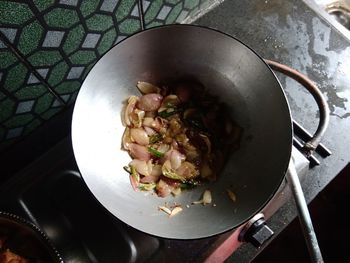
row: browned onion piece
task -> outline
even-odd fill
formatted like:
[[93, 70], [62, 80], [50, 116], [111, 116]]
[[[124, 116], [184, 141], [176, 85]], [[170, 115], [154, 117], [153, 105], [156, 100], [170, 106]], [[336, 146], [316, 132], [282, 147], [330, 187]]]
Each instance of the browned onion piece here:
[[156, 183], [158, 181], [159, 177], [160, 176], [155, 176], [149, 175], [151, 176], [146, 176], [140, 179], [140, 182], [143, 183]]
[[154, 93], [150, 93], [150, 94], [143, 95], [137, 103], [136, 106], [140, 109], [146, 111], [153, 111], [158, 110], [158, 109], [161, 105], [163, 97], [162, 95]]
[[158, 183], [157, 184], [156, 189], [158, 196], [163, 197], [165, 197], [171, 194], [171, 191], [175, 188], [171, 186], [161, 179], [160, 179]]
[[140, 128], [134, 128], [130, 129], [130, 135], [131, 137], [137, 144], [142, 145], [148, 145], [149, 143], [149, 138], [147, 133], [144, 129]]
[[130, 143], [128, 147], [129, 147], [129, 150], [132, 157], [137, 159], [147, 161], [151, 159], [151, 156], [149, 152], [148, 151], [147, 147], [139, 145], [135, 143]]
[[139, 174], [146, 175], [144, 176], [149, 176], [151, 174], [152, 170], [152, 164], [151, 166], [144, 160], [133, 159], [129, 164], [129, 166], [133, 166]]

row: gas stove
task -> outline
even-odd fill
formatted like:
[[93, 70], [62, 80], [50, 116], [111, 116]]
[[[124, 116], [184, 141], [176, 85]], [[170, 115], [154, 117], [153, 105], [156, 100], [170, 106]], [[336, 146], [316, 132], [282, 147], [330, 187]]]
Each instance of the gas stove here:
[[[239, 236], [241, 228], [222, 235], [193, 241], [182, 241], [157, 238], [141, 232], [130, 227], [111, 215], [108, 211], [104, 209], [89, 191], [81, 177], [75, 162], [70, 138], [66, 138], [47, 153], [30, 166], [15, 176], [0, 188], [0, 204], [1, 210], [16, 214], [32, 222], [43, 230], [51, 240], [65, 262], [111, 262], [111, 258], [116, 262], [162, 262], [166, 260], [170, 262], [177, 262], [182, 258], [186, 258], [192, 262], [203, 262], [206, 257], [209, 261], [233, 253], [240, 245]], [[262, 213], [267, 220], [291, 197], [291, 192], [285, 180], [274, 197], [264, 209]], [[293, 146], [292, 158], [300, 179], [304, 178], [309, 168], [309, 161], [297, 148]], [[177, 252], [176, 257], [173, 252], [175, 248]], [[267, 240], [269, 235], [262, 238]]]

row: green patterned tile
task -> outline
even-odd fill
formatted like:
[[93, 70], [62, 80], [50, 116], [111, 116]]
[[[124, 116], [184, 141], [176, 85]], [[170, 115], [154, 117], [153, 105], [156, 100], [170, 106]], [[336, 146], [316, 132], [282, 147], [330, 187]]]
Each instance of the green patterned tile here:
[[18, 63], [17, 65], [13, 67], [8, 71], [7, 76], [5, 81], [4, 86], [8, 91], [14, 91], [18, 89], [23, 85], [28, 72], [28, 70], [22, 63]]
[[0, 1], [0, 24], [13, 24], [18, 25], [22, 24], [29, 19], [33, 17], [33, 14], [27, 4], [7, 1]]
[[93, 0], [85, 0], [81, 2], [80, 10], [83, 16], [85, 17], [93, 13], [96, 9], [99, 4], [99, 1]]
[[152, 1], [149, 7], [146, 12], [144, 17], [147, 24], [149, 23], [156, 17], [162, 6], [163, 1], [161, 0], [155, 0], [153, 1]]
[[136, 3], [137, 3], [136, 0], [121, 0], [121, 1], [118, 8], [116, 12], [116, 15], [117, 21], [120, 21], [127, 17], [131, 12]]
[[5, 69], [16, 62], [17, 60], [17, 59], [10, 51], [4, 50], [0, 50], [0, 69]]
[[82, 79], [85, 79], [87, 75], [90, 71], [94, 65], [95, 64], [90, 64], [90, 65], [86, 67], [84, 72], [82, 76]]
[[80, 50], [72, 54], [69, 58], [71, 62], [72, 63], [78, 65], [82, 65], [87, 64], [95, 60], [96, 60], [96, 55], [94, 51]]
[[49, 66], [54, 64], [61, 60], [62, 60], [62, 58], [59, 51], [55, 50], [39, 50], [36, 52], [28, 58], [28, 61], [35, 67], [45, 66]]
[[53, 94], [47, 93], [42, 96], [38, 98], [34, 107], [34, 112], [38, 114], [40, 114], [48, 110], [52, 104], [52, 103], [54, 100]]
[[10, 117], [15, 111], [15, 103], [12, 99], [8, 98], [5, 99], [1, 101], [0, 102], [0, 122], [2, 122]]
[[166, 3], [175, 4], [179, 3], [181, 0], [165, 0]]
[[[117, 41], [140, 30], [140, 25], [136, 0], [34, 0], [29, 4], [22, 0], [0, 0], [0, 26], [11, 31], [13, 36], [10, 40], [36, 69], [56, 92], [69, 104], [74, 102], [83, 80], [93, 66], [95, 61], [113, 46]], [[56, 99], [39, 80], [22, 65], [14, 55], [2, 47], [0, 51], [1, 86], [11, 93], [11, 99], [6, 97], [5, 93], [0, 93], [0, 150], [17, 140], [22, 136], [29, 134], [43, 123], [42, 119], [49, 119], [63, 109]], [[151, 27], [182, 21], [189, 13], [194, 14], [205, 3], [210, 0], [143, 0], [147, 27]], [[36, 10], [37, 19], [35, 19], [29, 5]]]
[[88, 28], [88, 29], [98, 31], [104, 31], [113, 26], [113, 21], [112, 17], [108, 15], [96, 14], [94, 15], [85, 21]]
[[42, 11], [46, 9], [52, 5], [55, 1], [56, 0], [32, 0], [39, 11]]
[[151, 23], [147, 25], [147, 28], [150, 28], [159, 26], [163, 25], [163, 23], [159, 21], [155, 21], [151, 22]]
[[97, 49], [100, 55], [103, 55], [106, 51], [112, 47], [115, 41], [116, 37], [116, 30], [113, 28], [112, 28], [104, 34], [100, 42], [97, 47]]
[[51, 86], [54, 86], [61, 82], [63, 82], [62, 81], [68, 72], [69, 71], [69, 67], [67, 63], [63, 61], [61, 61], [61, 62], [54, 66], [51, 71], [49, 75], [48, 82]]
[[119, 24], [119, 31], [123, 34], [132, 34], [140, 30], [140, 23], [138, 19], [134, 19], [130, 18], [125, 20]]
[[176, 5], [171, 11], [167, 17], [165, 23], [167, 24], [171, 24], [175, 22], [180, 13], [182, 9], [182, 3], [180, 3]]
[[76, 11], [71, 9], [57, 8], [56, 8], [45, 14], [44, 18], [49, 27], [53, 27], [64, 28], [68, 28], [75, 24], [75, 23], [79, 22], [78, 16]]
[[27, 113], [23, 114], [13, 115], [11, 118], [4, 122], [4, 126], [7, 128], [14, 128], [22, 126], [30, 122], [34, 118], [33, 114], [29, 113]]
[[33, 120], [25, 126], [23, 133], [23, 135], [27, 135], [34, 130], [43, 123], [38, 119], [36, 118]]
[[199, 0], [185, 0], [184, 5], [184, 7], [188, 9], [192, 9], [197, 6], [198, 6], [199, 2]]
[[55, 87], [54, 90], [60, 94], [63, 94], [72, 93], [80, 88], [81, 84], [79, 81], [65, 81]]
[[74, 103], [79, 92], [80, 91], [75, 91], [70, 98], [68, 102], [68, 104], [73, 104]]
[[85, 31], [83, 26], [81, 25], [79, 25], [75, 27], [68, 32], [68, 35], [63, 45], [63, 49], [66, 54], [69, 54], [77, 50], [79, 47], [84, 38], [85, 34]]
[[41, 39], [43, 32], [43, 28], [38, 21], [33, 21], [33, 22], [25, 26], [22, 30], [19, 40], [18, 46], [17, 46], [23, 55], [26, 55], [34, 50], [38, 45]]
[[35, 99], [38, 97], [39, 97], [45, 93], [47, 93], [47, 89], [44, 85], [40, 84], [35, 84], [37, 85], [26, 86], [22, 88], [15, 93], [14, 94], [16, 97], [17, 98], [21, 100], [31, 99]]

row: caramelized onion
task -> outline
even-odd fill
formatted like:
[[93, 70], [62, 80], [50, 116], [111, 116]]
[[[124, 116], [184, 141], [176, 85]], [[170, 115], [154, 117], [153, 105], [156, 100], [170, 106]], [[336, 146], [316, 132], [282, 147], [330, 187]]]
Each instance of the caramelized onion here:
[[130, 129], [130, 135], [131, 137], [137, 144], [142, 145], [148, 145], [149, 143], [149, 138], [147, 133], [144, 129], [140, 128], [134, 128]]
[[150, 93], [150, 94], [143, 95], [137, 103], [136, 107], [137, 106], [140, 109], [146, 111], [153, 111], [158, 110], [158, 109], [161, 105], [163, 97], [162, 96], [162, 95], [154, 93]]
[[147, 147], [139, 145], [134, 143], [130, 143], [128, 146], [130, 153], [132, 156], [132, 157], [137, 159], [146, 161], [150, 160], [151, 156], [147, 149]]

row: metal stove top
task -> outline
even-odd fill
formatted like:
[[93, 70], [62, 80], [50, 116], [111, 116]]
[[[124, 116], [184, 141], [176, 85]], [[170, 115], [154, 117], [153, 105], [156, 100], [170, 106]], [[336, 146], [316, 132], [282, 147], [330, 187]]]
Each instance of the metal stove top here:
[[[220, 242], [220, 238], [216, 237], [194, 241], [175, 241], [160, 239], [143, 233], [128, 226], [111, 215], [98, 202], [89, 191], [81, 177], [75, 162], [70, 139], [67, 138], [25, 170], [15, 176], [0, 189], [0, 206], [2, 210], [16, 214], [31, 221], [44, 231], [61, 254], [65, 262], [111, 262], [111, 258], [116, 262], [142, 262], [152, 258], [153, 262], [160, 261], [171, 252], [175, 245], [189, 258], [200, 260], [200, 256], [206, 256], [201, 251], [205, 250], [209, 251], [215, 242]], [[284, 182], [274, 197], [263, 211], [265, 218], [269, 218], [290, 196], [289, 188]], [[309, 168], [309, 162], [294, 146], [292, 154], [300, 179], [305, 176]]]

